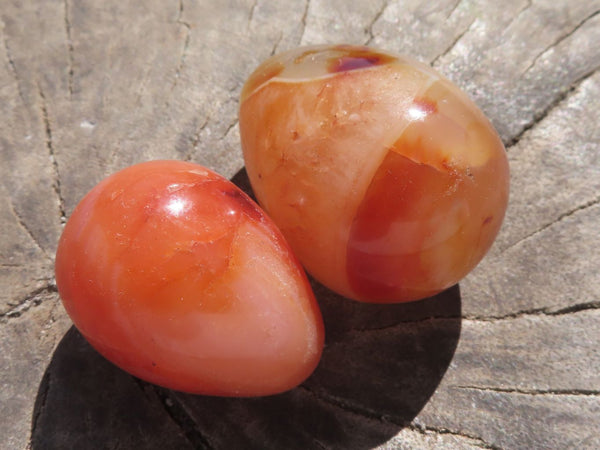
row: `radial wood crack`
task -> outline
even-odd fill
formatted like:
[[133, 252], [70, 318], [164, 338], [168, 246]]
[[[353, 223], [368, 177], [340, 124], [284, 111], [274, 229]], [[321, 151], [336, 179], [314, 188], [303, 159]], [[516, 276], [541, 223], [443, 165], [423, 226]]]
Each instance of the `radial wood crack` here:
[[595, 206], [600, 203], [600, 197], [597, 197], [560, 214], [552, 221], [542, 226], [511, 244], [500, 251], [500, 254], [504, 253], [533, 238], [547, 230], [551, 227], [576, 214]]
[[343, 411], [346, 413], [358, 416], [364, 419], [380, 422], [384, 421], [402, 426], [408, 425], [407, 423], [394, 421], [394, 417], [388, 416], [384, 417], [376, 412], [364, 407], [348, 404], [331, 395], [324, 396], [323, 394], [317, 392], [303, 384], [296, 388], [306, 392], [316, 399], [327, 404]]
[[[191, 39], [191, 25], [187, 22], [182, 19], [184, 8], [183, 0], [180, 0], [179, 5], [178, 18], [177, 16], [176, 23], [185, 28], [185, 37], [182, 50], [180, 55], [176, 69], [174, 79], [170, 91], [172, 92], [178, 84], [180, 76], [184, 66], [188, 51]], [[170, 104], [167, 100], [167, 106]]]
[[575, 27], [565, 34], [556, 39], [556, 40], [546, 47], [534, 57], [532, 61], [522, 73], [522, 75], [526, 73], [533, 68], [539, 59], [549, 51], [557, 47], [561, 43], [572, 36], [588, 22], [600, 14], [600, 10], [598, 10], [593, 13], [585, 18], [575, 25]]
[[473, 19], [467, 27], [457, 36], [453, 40], [446, 48], [446, 49], [433, 59], [430, 64], [431, 66], [436, 67], [437, 63], [440, 59], [444, 57], [452, 51], [463, 37], [471, 30], [477, 19]]
[[6, 59], [9, 66], [10, 71], [17, 85], [18, 94], [22, 102], [26, 105], [27, 103], [21, 87], [21, 80], [18, 73], [14, 60], [13, 60], [7, 37], [5, 33], [6, 27], [0, 16], [0, 23], [2, 26], [2, 31], [3, 43], [5, 51]]
[[251, 24], [254, 18], [255, 10], [257, 6], [258, 0], [253, 0], [253, 2], [251, 6], [248, 14], [247, 25], [247, 30], [249, 30], [251, 26]]
[[478, 446], [485, 449], [494, 450], [502, 450], [502, 448], [486, 442], [485, 440], [480, 437], [467, 433], [453, 430], [446, 428], [435, 427], [421, 424], [411, 424], [410, 429], [418, 432], [422, 434], [426, 434], [426, 432], [442, 435], [450, 435], [466, 439], [469, 439], [478, 442]]
[[374, 25], [376, 24], [383, 14], [386, 8], [388, 7], [389, 3], [388, 1], [385, 1], [380, 8], [376, 13], [373, 18], [367, 26], [366, 31], [369, 36], [366, 42], [365, 41], [365, 45], [368, 45], [374, 40], [375, 36], [373, 30]]
[[273, 46], [270, 52], [269, 56], [273, 56], [276, 54], [278, 47], [281, 42], [283, 38], [283, 32], [280, 31], [278, 37]]
[[595, 67], [594, 69], [584, 74], [572, 83], [571, 86], [556, 95], [542, 110], [535, 114], [531, 120], [523, 126], [519, 132], [512, 138], [508, 141], [504, 143], [508, 152], [513, 146], [517, 145], [526, 132], [532, 129], [550, 115], [555, 108], [560, 108], [563, 103], [569, 100], [570, 96], [577, 92], [580, 86], [590, 78], [595, 75], [599, 67]]
[[13, 319], [19, 317], [28, 310], [41, 304], [44, 300], [44, 295], [52, 295], [58, 293], [56, 285], [52, 282], [33, 291], [15, 303], [10, 305], [11, 309], [1, 314], [0, 313], [0, 318]]
[[452, 385], [451, 388], [466, 390], [474, 390], [488, 392], [534, 396], [579, 396], [596, 397], [600, 396], [600, 391], [596, 390], [582, 389], [534, 389], [512, 388], [508, 388], [485, 386], [463, 385]]
[[74, 64], [74, 49], [72, 40], [71, 29], [71, 23], [69, 17], [70, 12], [69, 7], [69, 0], [64, 0], [64, 20], [66, 39], [68, 54], [68, 89], [69, 97], [71, 98], [73, 94], [73, 86]]
[[[195, 421], [186, 410], [184, 406], [173, 396], [167, 391], [157, 386], [146, 384], [152, 389], [161, 402], [163, 408], [174, 424], [176, 424], [190, 443], [195, 449], [212, 450], [213, 448], [207, 438], [199, 430]], [[139, 387], [143, 390], [140, 381], [137, 381]]]
[[11, 213], [15, 217], [16, 221], [19, 225], [25, 232], [37, 248], [41, 251], [43, 255], [47, 260], [52, 261], [52, 257], [48, 254], [31, 229], [30, 229], [25, 221], [16, 210], [12, 197], [8, 196], [8, 201]]
[[239, 121], [239, 120], [236, 116], [236, 119], [229, 124], [225, 130], [221, 137], [221, 140], [227, 137], [227, 136], [236, 125], [238, 125]]
[[304, 9], [303, 14], [301, 18], [301, 24], [302, 28], [300, 33], [299, 44], [302, 44], [303, 42], [304, 35], [306, 30], [307, 22], [307, 18], [310, 5], [310, 0], [306, 0]]
[[530, 316], [559, 316], [578, 313], [583, 311], [596, 310], [600, 309], [600, 302], [593, 301], [574, 305], [564, 308], [553, 310], [549, 307], [541, 308], [535, 308], [527, 310], [523, 310], [499, 316], [474, 316], [468, 315], [462, 316], [464, 320], [484, 322], [491, 322], [509, 320]]
[[60, 174], [52, 139], [52, 132], [47, 107], [46, 98], [40, 84], [38, 84], [38, 91], [41, 101], [41, 114], [44, 127], [46, 148], [49, 155], [54, 175], [54, 180], [53, 187], [58, 200], [58, 204], [61, 226], [66, 223], [66, 214], [64, 205], [64, 201], [61, 190]]
[[46, 407], [47, 399], [51, 384], [51, 372], [47, 370], [41, 381], [39, 391], [38, 397], [39, 401], [36, 406], [33, 412], [32, 424], [30, 438], [29, 443], [29, 447], [31, 447], [31, 439], [35, 434], [38, 425], [39, 419], [41, 415]]
[[450, 9], [450, 10], [446, 16], [446, 20], [448, 20], [458, 8], [462, 2], [462, 0], [455, 0], [455, 2]]
[[[517, 11], [515, 15], [512, 19], [505, 27], [505, 31], [509, 29], [512, 25], [512, 24], [516, 22], [524, 12], [530, 9], [533, 5], [533, 0], [527, 0], [524, 6], [524, 7]], [[500, 40], [496, 42], [503, 42]]]

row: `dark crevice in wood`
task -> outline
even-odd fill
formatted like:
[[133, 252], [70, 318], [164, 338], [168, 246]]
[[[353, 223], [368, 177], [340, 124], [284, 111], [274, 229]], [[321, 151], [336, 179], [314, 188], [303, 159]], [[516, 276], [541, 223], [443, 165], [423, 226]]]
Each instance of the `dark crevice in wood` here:
[[573, 208], [563, 213], [558, 216], [551, 222], [544, 225], [501, 250], [500, 254], [504, 253], [526, 241], [534, 237], [543, 232], [549, 228], [559, 223], [563, 220], [572, 216], [575, 214], [590, 208], [600, 203], [600, 197], [597, 197]]
[[434, 322], [455, 321], [462, 318], [461, 316], [447, 315], [449, 316], [443, 316], [435, 317], [437, 316], [423, 318], [414, 320], [403, 320], [396, 322], [393, 324], [378, 328], [351, 328], [344, 332], [344, 334], [355, 333], [355, 334], [374, 333], [380, 333], [394, 330], [396, 328], [408, 325], [414, 325], [421, 324], [429, 322]]
[[[517, 21], [517, 20], [522, 14], [533, 6], [533, 0], [527, 0], [525, 6], [517, 12], [510, 22], [507, 24], [505, 28], [504, 27], [505, 32], [511, 27], [513, 23]], [[500, 39], [496, 42], [504, 42], [502, 41], [504, 40]]]
[[58, 293], [58, 289], [54, 283], [48, 283], [47, 285], [40, 287], [29, 293], [15, 303], [9, 304], [11, 309], [1, 314], [0, 315], [0, 319], [12, 319], [20, 317], [22, 314], [30, 309], [39, 305], [44, 301], [44, 296]]
[[369, 37], [365, 43], [365, 45], [368, 45], [374, 40], [375, 36], [373, 32], [373, 27], [375, 24], [380, 18], [385, 10], [388, 6], [388, 1], [385, 1], [381, 7], [374, 16], [370, 23], [367, 26], [365, 30], [369, 36]]
[[[21, 81], [16, 68], [15, 62], [14, 62], [5, 32], [2, 32], [3, 38], [3, 43], [5, 51], [7, 62], [9, 66], [10, 71], [17, 84], [17, 88], [19, 96], [21, 100], [24, 104], [27, 104], [21, 86]], [[5, 30], [6, 28], [5, 23], [1, 21], [0, 17], [0, 24], [2, 24], [2, 29]]]
[[230, 123], [225, 130], [221, 137], [221, 140], [225, 138], [230, 132], [237, 124], [238, 124], [239, 120], [236, 116], [235, 120]]
[[33, 242], [39, 249], [47, 260], [52, 261], [52, 259], [38, 240], [33, 232], [27, 225], [24, 219], [20, 216], [15, 207], [11, 197], [8, 196], [9, 205], [11, 212], [19, 225], [26, 233]]
[[559, 107], [564, 101], [568, 101], [569, 97], [576, 92], [581, 85], [590, 78], [595, 75], [599, 67], [595, 67], [584, 74], [572, 83], [570, 87], [558, 93], [558, 95], [542, 110], [535, 114], [531, 120], [526, 124], [523, 127], [515, 136], [505, 143], [505, 147], [509, 150], [514, 146], [518, 144], [522, 137], [539, 123], [549, 116], [554, 109]]
[[305, 6], [302, 17], [301, 18], [301, 25], [302, 27], [300, 35], [299, 44], [301, 44], [306, 30], [307, 20], [308, 13], [310, 4], [310, 0], [306, 0]]
[[[182, 404], [166, 390], [155, 385], [147, 384], [154, 392], [160, 400], [163, 408], [171, 419], [180, 429], [193, 448], [200, 450], [213, 450], [213, 447], [197, 427], [195, 421], [188, 413]], [[139, 387], [143, 390], [143, 386]]]
[[427, 435], [427, 433], [431, 433], [441, 435], [449, 435], [461, 438], [466, 439], [472, 440], [477, 442], [477, 446], [481, 448], [493, 450], [502, 450], [502, 448], [486, 442], [482, 438], [468, 433], [451, 430], [447, 428], [442, 428], [434, 427], [426, 425], [418, 424], [411, 424], [409, 429], [416, 431], [424, 435]]
[[320, 402], [324, 403], [337, 409], [341, 410], [345, 413], [360, 417], [362, 419], [379, 422], [385, 422], [395, 424], [403, 427], [409, 424], [407, 422], [399, 421], [394, 421], [394, 418], [390, 416], [383, 416], [374, 411], [367, 408], [349, 404], [332, 395], [324, 395], [323, 393], [319, 393], [309, 388], [305, 385], [300, 385], [297, 389], [303, 390]]
[[449, 19], [453, 14], [459, 6], [461, 4], [462, 0], [456, 0], [454, 4], [452, 6], [450, 10], [446, 16], [446, 20], [450, 20]]
[[587, 302], [574, 305], [556, 310], [551, 310], [549, 307], [524, 310], [500, 316], [471, 316], [467, 315], [462, 318], [466, 320], [488, 322], [515, 319], [528, 316], [559, 316], [577, 313], [584, 311], [600, 309], [600, 302], [595, 301], [593, 302]]
[[476, 19], [473, 19], [467, 27], [451, 42], [449, 46], [431, 61], [430, 66], [435, 67], [437, 63], [440, 59], [444, 57], [451, 52], [462, 38], [471, 30], [474, 23], [475, 23]]
[[183, 69], [187, 55], [191, 39], [191, 25], [187, 22], [182, 19], [184, 10], [183, 0], [180, 0], [179, 5], [178, 18], [177, 16], [176, 23], [179, 25], [184, 27], [186, 31], [186, 35], [184, 41], [183, 47], [176, 69], [174, 81], [171, 87], [171, 93], [177, 85]]
[[61, 190], [60, 174], [52, 138], [52, 131], [48, 114], [47, 104], [45, 95], [40, 85], [38, 83], [38, 91], [41, 101], [41, 114], [44, 127], [46, 148], [50, 158], [51, 164], [54, 174], [54, 179], [53, 188], [58, 200], [58, 204], [60, 217], [60, 224], [63, 225], [66, 223], [66, 214], [64, 205], [64, 201]]
[[193, 135], [190, 140], [191, 145], [189, 150], [184, 156], [184, 161], [191, 161], [195, 152], [200, 141], [200, 137], [202, 132], [206, 127], [210, 119], [210, 115], [207, 115], [204, 121]]
[[547, 315], [555, 316], [571, 314], [583, 311], [589, 310], [600, 309], [600, 301], [595, 302], [589, 302], [585, 303], [577, 304], [557, 310], [544, 313]]
[[277, 41], [274, 44], [271, 50], [270, 55], [270, 56], [274, 56], [276, 54], [278, 47], [281, 42], [283, 38], [283, 32], [280, 31]]
[[38, 390], [38, 395], [34, 409], [33, 413], [31, 433], [30, 434], [30, 443], [29, 448], [31, 448], [31, 438], [35, 435], [40, 417], [44, 411], [47, 402], [48, 394], [51, 384], [51, 371], [47, 370], [44, 375], [41, 381], [40, 386]]
[[578, 389], [534, 389], [512, 388], [505, 388], [484, 386], [464, 385], [455, 385], [449, 387], [466, 390], [474, 390], [488, 392], [523, 395], [534, 396], [582, 396], [590, 396], [595, 397], [600, 396], [600, 391], [596, 390]]
[[552, 43], [535, 56], [531, 63], [522, 73], [523, 75], [533, 68], [539, 59], [550, 50], [556, 47], [561, 43], [573, 35], [582, 27], [588, 22], [600, 14], [600, 10], [597, 10], [582, 20], [571, 30], [558, 38]]
[[71, 24], [69, 16], [70, 14], [69, 4], [68, 0], [64, 0], [64, 21], [67, 47], [68, 51], [68, 89], [70, 99], [73, 93], [73, 86], [74, 64], [74, 49], [72, 41]]
[[248, 16], [247, 25], [247, 30], [249, 30], [251, 26], [251, 24], [254, 18], [255, 11], [257, 6], [258, 0], [254, 0], [250, 8]]

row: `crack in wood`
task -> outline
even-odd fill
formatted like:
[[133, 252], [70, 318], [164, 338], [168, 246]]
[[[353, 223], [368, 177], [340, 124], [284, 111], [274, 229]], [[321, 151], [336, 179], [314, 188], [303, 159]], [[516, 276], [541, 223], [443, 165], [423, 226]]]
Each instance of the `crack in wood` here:
[[312, 440], [313, 443], [320, 449], [324, 450], [328, 450], [330, 447], [327, 446], [317, 439], [313, 437]]
[[500, 393], [533, 396], [587, 396], [596, 397], [600, 396], [600, 391], [589, 389], [534, 389], [512, 388], [507, 388], [488, 386], [464, 385], [451, 385], [448, 387], [465, 390], [474, 390], [478, 391]]
[[482, 438], [469, 433], [452, 430], [448, 428], [442, 427], [435, 427], [427, 425], [422, 424], [412, 423], [408, 428], [421, 434], [426, 435], [430, 433], [441, 435], [449, 435], [465, 439], [469, 439], [477, 442], [478, 446], [481, 448], [492, 450], [502, 450], [502, 448], [487, 442]]
[[389, 1], [386, 0], [380, 8], [376, 13], [373, 18], [367, 26], [365, 30], [369, 37], [365, 43], [365, 45], [369, 45], [375, 38], [373, 30], [375, 23], [379, 21], [385, 10], [389, 5]]
[[552, 221], [542, 226], [501, 250], [499, 254], [501, 255], [506, 252], [536, 236], [541, 233], [542, 233], [551, 227], [572, 216], [578, 213], [586, 210], [600, 203], [600, 197], [597, 197], [573, 208], [559, 215]]
[[301, 18], [301, 25], [302, 27], [300, 35], [299, 44], [302, 44], [306, 29], [307, 23], [307, 18], [310, 4], [310, 0], [306, 0], [305, 6], [302, 17]]
[[271, 51], [270, 54], [271, 57], [274, 56], [277, 51], [278, 47], [280, 44], [283, 38], [283, 32], [280, 31], [278, 37], [278, 38], [273, 46]]
[[[513, 24], [522, 14], [533, 6], [533, 0], [527, 0], [524, 7], [518, 11], [517, 12], [510, 22], [504, 27], [504, 33], [506, 33]], [[498, 42], [503, 42], [503, 39], [498, 39], [497, 43]]]
[[155, 385], [144, 382], [132, 376], [132, 378], [147, 398], [145, 387], [150, 388], [158, 398], [162, 407], [176, 427], [177, 426], [194, 449], [205, 450], [213, 450], [214, 448], [209, 441], [198, 428], [196, 422], [181, 403], [168, 391]]
[[580, 86], [596, 74], [598, 70], [598, 66], [585, 73], [577, 79], [572, 82], [570, 87], [558, 93], [558, 94], [547, 106], [537, 113], [534, 114], [532, 119], [522, 127], [521, 131], [517, 132], [515, 136], [508, 141], [504, 143], [508, 152], [513, 146], [517, 145], [524, 135], [551, 114], [555, 109], [560, 108], [563, 103], [569, 101], [570, 97], [576, 94]]
[[187, 22], [182, 19], [184, 8], [183, 0], [180, 0], [179, 5], [179, 9], [178, 16], [176, 20], [177, 24], [184, 27], [186, 31], [186, 34], [184, 42], [182, 51], [180, 56], [176, 70], [174, 81], [171, 87], [171, 93], [177, 85], [179, 79], [181, 75], [181, 72], [184, 66], [188, 51], [191, 39], [191, 25]]
[[320, 402], [324, 403], [327, 405], [332, 406], [348, 414], [372, 421], [389, 423], [403, 427], [409, 424], [407, 422], [394, 420], [394, 418], [390, 416], [383, 416], [372, 410], [364, 407], [349, 404], [332, 395], [326, 395], [319, 393], [303, 384], [296, 388], [303, 391], [304, 391]]
[[44, 301], [44, 297], [58, 293], [58, 290], [54, 282], [51, 282], [46, 285], [36, 289], [33, 291], [27, 294], [20, 300], [14, 303], [8, 305], [12, 308], [7, 311], [0, 314], [0, 319], [12, 319], [20, 317], [25, 312], [39, 305]]
[[247, 21], [247, 31], [249, 31], [251, 27], [251, 24], [253, 20], [255, 12], [255, 10], [257, 6], [258, 0], [254, 0], [250, 8]]
[[6, 27], [4, 23], [0, 17], [0, 22], [3, 39], [3, 44], [4, 46], [6, 59], [9, 66], [9, 70], [11, 73], [17, 84], [17, 88], [18, 94], [21, 100], [25, 104], [27, 104], [21, 85], [21, 81], [13, 58], [5, 31]]
[[574, 34], [588, 22], [600, 14], [600, 10], [597, 10], [582, 20], [570, 31], [556, 39], [553, 43], [548, 46], [535, 56], [531, 63], [527, 67], [526, 69], [522, 71], [521, 75], [523, 75], [533, 68], [539, 59], [550, 50], [553, 49], [559, 45]]
[[236, 117], [236, 119], [228, 125], [221, 137], [220, 140], [222, 140], [226, 138], [230, 132], [239, 122], [239, 118]]
[[51, 371], [47, 370], [44, 375], [40, 383], [40, 386], [38, 390], [38, 402], [35, 406], [33, 414], [32, 425], [30, 435], [28, 448], [31, 448], [32, 444], [32, 440], [35, 435], [40, 418], [46, 406], [48, 394], [50, 389], [51, 381]]
[[69, 4], [68, 0], [64, 0], [64, 25], [65, 29], [67, 46], [68, 54], [68, 86], [69, 98], [71, 98], [73, 94], [73, 87], [74, 65], [74, 49], [72, 41], [71, 24], [69, 17], [70, 11]]
[[47, 260], [52, 261], [52, 257], [48, 254], [42, 245], [38, 240], [33, 232], [27, 225], [25, 221], [18, 213], [13, 202], [11, 197], [7, 196], [8, 201], [10, 210], [12, 214], [15, 218], [19, 226], [25, 231], [28, 236], [38, 248], [42, 253]]
[[462, 0], [456, 0], [454, 4], [452, 6], [449, 12], [446, 16], [445, 20], [449, 20], [449, 19], [454, 13], [462, 2]]
[[552, 310], [551, 307], [535, 308], [515, 312], [499, 316], [471, 316], [467, 315], [463, 316], [464, 320], [484, 322], [492, 322], [506, 320], [510, 320], [530, 316], [559, 316], [578, 313], [583, 311], [596, 310], [600, 310], [600, 301], [593, 301], [573, 305], [560, 309]]
[[211, 117], [210, 115], [206, 115], [204, 122], [200, 126], [193, 136], [189, 139], [191, 146], [190, 150], [184, 154], [184, 161], [190, 162], [192, 159], [194, 153], [197, 149], [197, 147], [200, 141], [200, 136], [201, 134], [208, 124]]
[[64, 205], [64, 201], [61, 190], [60, 174], [58, 164], [52, 139], [52, 132], [50, 123], [45, 95], [39, 83], [38, 84], [38, 91], [41, 101], [41, 114], [44, 127], [46, 148], [50, 158], [51, 164], [54, 174], [54, 179], [53, 188], [58, 200], [58, 204], [60, 217], [60, 223], [62, 227], [66, 222], [66, 214]]
[[[397, 328], [409, 325], [419, 325], [431, 322], [458, 321], [463, 317], [457, 315], [455, 316], [449, 315], [447, 316], [434, 316], [411, 320], [402, 320], [389, 325], [377, 328], [352, 328], [341, 332], [342, 335], [352, 334], [383, 333], [388, 331], [392, 331]], [[329, 345], [335, 345], [334, 341]]]
[[438, 61], [442, 58], [449, 54], [456, 46], [463, 37], [471, 30], [477, 19], [473, 19], [467, 27], [451, 42], [449, 46], [431, 61], [430, 66], [435, 67]]

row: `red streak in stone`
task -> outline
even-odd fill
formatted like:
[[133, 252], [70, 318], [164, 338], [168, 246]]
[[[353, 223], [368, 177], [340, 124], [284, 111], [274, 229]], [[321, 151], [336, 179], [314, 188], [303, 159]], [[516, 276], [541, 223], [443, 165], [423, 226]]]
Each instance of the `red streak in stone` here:
[[343, 57], [337, 60], [336, 64], [330, 68], [330, 72], [340, 72], [352, 70], [374, 66], [380, 64], [380, 59], [374, 55], [370, 57]]
[[437, 113], [437, 105], [434, 101], [424, 98], [416, 98], [413, 102], [416, 107], [426, 115]]
[[336, 49], [343, 53], [343, 55], [332, 59], [329, 63], [328, 70], [329, 73], [335, 73], [371, 67], [379, 65], [383, 65], [393, 61], [395, 57], [385, 54], [375, 52], [365, 47], [340, 46]]
[[259, 221], [263, 220], [263, 213], [253, 201], [244, 193], [237, 189], [227, 189], [223, 190], [223, 194], [227, 197], [233, 200], [233, 201], [240, 211], [243, 211], [246, 215], [252, 219]]

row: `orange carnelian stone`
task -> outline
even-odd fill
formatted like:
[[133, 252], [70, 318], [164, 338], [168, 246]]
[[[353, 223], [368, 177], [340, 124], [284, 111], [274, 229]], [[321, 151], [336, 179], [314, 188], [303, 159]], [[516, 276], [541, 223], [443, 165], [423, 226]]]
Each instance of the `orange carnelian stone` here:
[[148, 381], [174, 389], [194, 393], [229, 396], [257, 396], [285, 391], [301, 383], [316, 367], [322, 350], [324, 333], [321, 315], [306, 277], [288, 245], [273, 223], [254, 202], [228, 180], [196, 164], [172, 161], [155, 161], [129, 167], [107, 178], [86, 195], [73, 212], [60, 239], [56, 260], [56, 280], [65, 308], [84, 337], [105, 357], [132, 374]]
[[324, 284], [347, 297], [371, 302], [402, 302], [430, 296], [455, 284], [474, 268], [487, 252], [499, 231], [508, 201], [509, 175], [507, 159], [503, 145], [491, 124], [473, 102], [453, 84], [429, 67], [409, 59], [362, 47], [342, 45], [300, 48], [283, 53], [268, 60], [251, 75], [242, 91], [240, 110], [240, 132], [248, 175], [259, 202], [275, 221], [308, 271]]

